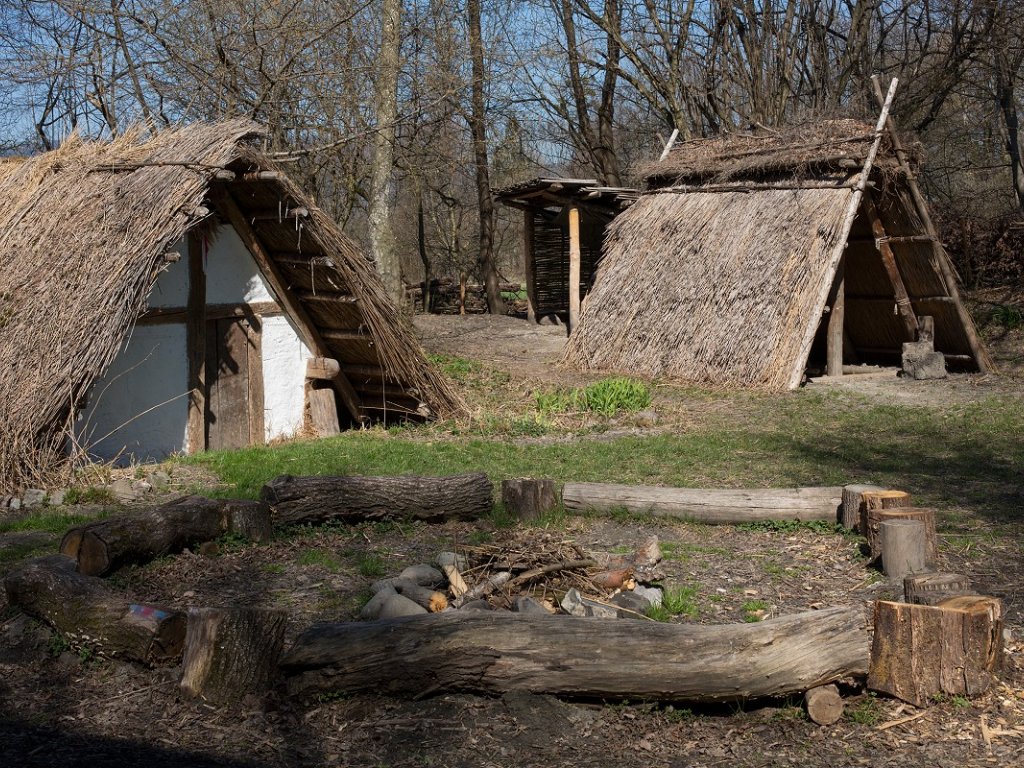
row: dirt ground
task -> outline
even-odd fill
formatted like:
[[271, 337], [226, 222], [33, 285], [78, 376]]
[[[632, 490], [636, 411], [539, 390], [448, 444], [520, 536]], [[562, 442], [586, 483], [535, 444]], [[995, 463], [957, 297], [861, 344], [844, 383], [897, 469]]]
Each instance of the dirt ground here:
[[[1007, 661], [1000, 684], [979, 700], [946, 699], [922, 710], [849, 687], [844, 719], [826, 728], [809, 722], [796, 701], [757, 702], [709, 708], [653, 705], [642, 702], [569, 701], [526, 693], [490, 697], [456, 692], [413, 701], [381, 694], [292, 697], [281, 686], [270, 695], [221, 706], [185, 699], [177, 691], [180, 668], [155, 669], [98, 657], [60, 642], [48, 629], [0, 602], [0, 766], [501, 766], [746, 767], [899, 766], [903, 768], [1024, 765], [1024, 556], [1017, 536], [992, 536], [981, 531], [941, 540], [940, 566], [971, 574], [979, 590], [1002, 598], [1007, 610]], [[340, 621], [353, 619], [372, 581], [433, 557], [439, 551], [517, 545], [523, 538], [545, 534], [594, 552], [623, 552], [654, 534], [662, 544], [661, 584], [693, 589], [692, 612], [677, 621], [731, 623], [835, 605], [860, 609], [892, 589], [865, 562], [856, 538], [805, 529], [760, 530], [610, 517], [566, 518], [541, 531], [495, 523], [372, 524], [293, 530], [260, 547], [227, 542], [212, 557], [189, 553], [118, 572], [110, 581], [136, 602], [164, 602], [173, 606], [242, 604], [288, 608], [290, 640], [315, 620]], [[477, 359], [536, 383], [574, 383], [587, 377], [554, 367], [564, 341], [564, 328], [530, 326], [516, 319], [471, 316], [416, 318], [427, 351]], [[893, 378], [811, 383], [812, 387], [858, 387], [872, 397], [919, 403], [1015, 391], [1013, 378], [961, 377], [942, 386]]]

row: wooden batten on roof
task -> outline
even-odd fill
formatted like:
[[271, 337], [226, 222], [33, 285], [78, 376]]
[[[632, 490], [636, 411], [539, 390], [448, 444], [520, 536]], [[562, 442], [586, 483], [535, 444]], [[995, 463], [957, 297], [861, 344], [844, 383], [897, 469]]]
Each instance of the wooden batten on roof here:
[[[287, 314], [314, 355], [339, 360], [339, 374], [331, 382], [350, 421], [400, 414], [444, 417], [465, 411], [461, 398], [427, 360], [414, 337], [390, 302], [373, 266], [328, 216], [258, 149], [264, 129], [246, 119], [167, 130], [147, 140], [142, 132], [129, 132], [112, 142], [86, 142], [74, 136], [54, 152], [0, 164], [0, 412], [0, 492], [45, 481], [46, 474], [66, 461], [66, 439], [92, 385], [112, 363], [134, 323], [185, 322], [189, 329], [191, 413], [199, 420], [203, 364], [198, 319], [217, 313], [262, 312]], [[197, 290], [186, 308], [148, 311], [146, 301], [165, 265], [184, 256], [168, 252], [177, 241], [214, 219], [232, 224], [270, 285], [276, 302], [258, 307], [206, 306]], [[366, 385], [367, 370], [377, 371], [377, 388]], [[194, 243], [186, 257], [193, 262], [202, 258]], [[201, 424], [189, 423], [189, 433], [201, 433]]]
[[891, 120], [880, 120], [879, 127], [853, 120], [833, 120], [779, 130], [685, 142], [643, 171], [647, 187], [640, 199], [610, 225], [600, 271], [564, 353], [565, 362], [584, 369], [615, 370], [708, 383], [783, 389], [798, 385], [810, 365], [840, 374], [843, 362], [900, 364], [903, 343], [916, 340], [919, 316], [934, 318], [935, 348], [945, 354], [950, 369], [989, 372], [993, 366], [959, 297], [953, 270], [936, 234], [915, 181], [915, 153], [903, 146]]

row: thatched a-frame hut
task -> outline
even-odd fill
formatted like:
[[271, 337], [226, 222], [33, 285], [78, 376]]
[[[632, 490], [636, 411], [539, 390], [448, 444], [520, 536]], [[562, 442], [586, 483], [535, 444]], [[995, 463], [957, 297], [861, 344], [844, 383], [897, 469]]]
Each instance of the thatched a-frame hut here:
[[448, 416], [465, 407], [449, 383], [432, 368], [389, 300], [371, 264], [321, 210], [258, 149], [261, 131], [253, 122], [239, 120], [167, 130], [148, 140], [132, 134], [107, 143], [70, 139], [55, 151], [0, 166], [0, 490], [40, 481], [71, 452], [156, 458], [169, 453], [252, 444], [302, 431], [310, 410], [334, 412], [342, 426], [388, 416]]
[[[952, 267], [934, 233], [913, 178], [913, 165], [894, 131], [879, 136], [873, 126], [854, 120], [832, 120], [790, 129], [685, 142], [643, 172], [647, 187], [640, 199], [610, 225], [601, 267], [563, 357], [569, 364], [588, 369], [625, 371], [713, 384], [780, 389], [798, 386], [809, 366], [824, 368], [826, 358], [843, 363], [899, 364], [903, 343], [916, 340], [919, 316], [934, 317], [935, 349], [944, 353], [950, 369], [989, 371], [992, 365], [960, 300]], [[854, 195], [876, 138], [879, 142], [863, 195]]]

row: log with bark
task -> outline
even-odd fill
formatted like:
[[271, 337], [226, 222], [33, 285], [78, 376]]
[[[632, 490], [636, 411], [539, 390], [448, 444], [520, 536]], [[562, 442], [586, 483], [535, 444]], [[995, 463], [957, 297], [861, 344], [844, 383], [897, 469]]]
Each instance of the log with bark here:
[[502, 501], [506, 510], [519, 520], [534, 520], [547, 513], [556, 509], [558, 502], [557, 494], [554, 481], [550, 479], [516, 478], [502, 481]]
[[870, 642], [862, 609], [840, 607], [786, 616], [759, 623], [721, 626], [623, 622], [596, 619], [489, 612], [452, 612], [389, 621], [320, 625], [303, 633], [280, 661], [294, 692], [319, 690], [384, 692], [417, 696], [455, 690], [494, 693], [514, 691], [613, 699], [630, 698], [669, 701], [717, 702], [790, 695], [842, 679], [861, 678], [867, 673]]
[[947, 598], [971, 594], [975, 594], [972, 590], [969, 579], [965, 575], [945, 572], [930, 573], [909, 575], [904, 578], [904, 589], [906, 602], [916, 604], [935, 606]]
[[348, 522], [388, 519], [408, 519], [436, 522], [477, 519], [492, 509], [492, 484], [484, 473], [467, 473], [448, 477], [416, 477], [410, 476], [388, 477], [305, 477], [281, 476], [263, 486], [262, 498], [272, 506], [278, 520], [283, 523], [317, 523], [333, 520]]
[[595, 483], [565, 483], [562, 498], [565, 509], [576, 512], [590, 511], [609, 512], [625, 509], [630, 512], [691, 520], [707, 523], [730, 524], [770, 520], [783, 521], [795, 520], [836, 522], [842, 498], [842, 487], [814, 487], [779, 489], [700, 489], [615, 485]]
[[1001, 666], [1003, 653], [1003, 618], [1001, 602], [996, 598], [977, 596], [947, 598], [936, 607], [884, 601], [875, 603], [874, 634], [867, 685], [870, 689], [894, 696], [919, 707], [926, 705], [939, 694], [976, 697], [988, 690]]
[[277, 665], [283, 645], [287, 614], [284, 610], [246, 607], [229, 608], [194, 608], [189, 610], [180, 688], [189, 696], [200, 696], [212, 702], [236, 701], [248, 694], [262, 694], [270, 688], [279, 672]]
[[76, 559], [79, 572], [88, 575], [102, 576], [112, 572], [123, 565], [145, 563], [162, 556], [179, 552], [217, 538], [227, 532], [230, 526], [230, 517], [226, 509], [226, 502], [195, 496], [189, 496], [139, 513], [124, 515], [87, 523], [70, 529], [65, 535], [60, 546], [61, 553]]
[[806, 691], [804, 699], [808, 717], [815, 723], [821, 725], [831, 725], [837, 722], [842, 716], [844, 709], [844, 703], [837, 686], [833, 684], [819, 686]]
[[859, 532], [864, 508], [864, 493], [870, 491], [880, 491], [884, 489], [879, 486], [866, 484], [851, 484], [843, 487], [842, 494], [841, 523], [845, 528]]
[[110, 588], [102, 579], [77, 573], [75, 559], [57, 554], [31, 560], [7, 574], [4, 583], [9, 602], [61, 632], [75, 645], [88, 648], [103, 656], [129, 659], [152, 665], [177, 662], [181, 655], [186, 633], [186, 618], [184, 614], [167, 607], [133, 603]]

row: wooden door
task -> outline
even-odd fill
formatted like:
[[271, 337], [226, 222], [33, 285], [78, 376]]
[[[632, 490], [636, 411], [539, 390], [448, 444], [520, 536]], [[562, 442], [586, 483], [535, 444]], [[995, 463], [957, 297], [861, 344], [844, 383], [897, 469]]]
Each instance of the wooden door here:
[[263, 396], [260, 325], [256, 317], [209, 320], [206, 324], [206, 446], [210, 450], [239, 448], [264, 443]]

